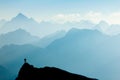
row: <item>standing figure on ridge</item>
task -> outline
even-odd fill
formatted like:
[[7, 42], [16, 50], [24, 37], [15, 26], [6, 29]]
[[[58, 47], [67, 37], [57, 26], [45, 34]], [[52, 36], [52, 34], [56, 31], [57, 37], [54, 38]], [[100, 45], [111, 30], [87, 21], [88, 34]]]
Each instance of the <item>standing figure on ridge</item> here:
[[24, 62], [25, 63], [27, 63], [27, 59], [25, 57]]

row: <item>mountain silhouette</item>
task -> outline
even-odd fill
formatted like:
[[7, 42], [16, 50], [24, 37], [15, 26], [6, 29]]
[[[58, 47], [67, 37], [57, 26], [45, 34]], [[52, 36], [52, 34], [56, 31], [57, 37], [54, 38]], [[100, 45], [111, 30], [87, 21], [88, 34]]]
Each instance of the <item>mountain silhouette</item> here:
[[42, 38], [39, 40], [34, 42], [33, 45], [38, 46], [42, 48], [45, 48], [46, 47], [54, 41], [61, 38], [65, 36], [66, 32], [64, 31], [58, 31], [56, 32]]
[[54, 66], [61, 69], [69, 71], [74, 73], [86, 75], [87, 76], [96, 77], [101, 80], [119, 80], [120, 76], [119, 77], [120, 72], [119, 67], [120, 69], [120, 62], [119, 64], [120, 57], [119, 59], [120, 53], [120, 35], [111, 37], [103, 34], [98, 31], [94, 30], [83, 30], [73, 29], [67, 33], [63, 38], [56, 40], [49, 45], [49, 46], [43, 49], [30, 45], [12, 45], [6, 46], [0, 49], [0, 63], [6, 64], [5, 65], [5, 66], [8, 70], [8, 68], [15, 73], [17, 73], [22, 64], [21, 59], [23, 59], [25, 57], [33, 60], [29, 62], [35, 63], [34, 64], [37, 66]]
[[25, 15], [21, 13], [18, 14], [9, 21], [7, 21], [3, 24], [0, 20], [0, 26], [1, 24], [0, 30], [0, 34], [6, 33], [17, 30], [17, 29], [21, 28], [27, 31], [31, 34], [36, 36], [43, 37], [45, 36], [53, 33], [60, 30], [64, 30], [60, 28], [66, 28], [64, 27], [60, 27], [63, 25], [53, 24], [49, 22], [44, 22], [44, 21], [39, 23], [32, 18], [30, 18]]
[[22, 29], [17, 29], [17, 30], [4, 34], [0, 35], [0, 47], [2, 47], [6, 45], [15, 44], [21, 45], [25, 44], [29, 44], [38, 40], [39, 40], [39, 38], [35, 36], [33, 36], [30, 34], [28, 34], [30, 33]]
[[107, 35], [116, 36], [114, 35], [119, 35], [120, 33], [120, 25], [116, 24], [109, 25], [108, 23], [104, 21], [100, 21], [99, 23], [95, 25], [94, 29], [96, 29]]
[[12, 19], [12, 21], [18, 21], [27, 20], [29, 18], [24, 15], [25, 14], [19, 13], [17, 16]]
[[74, 23], [68, 22], [64, 24], [52, 23], [54, 22], [48, 21], [42, 21], [39, 23], [32, 18], [30, 18], [25, 15], [21, 13], [18, 14], [9, 21], [0, 21], [0, 34], [5, 33], [7, 33], [15, 30], [21, 28], [29, 32], [33, 35], [41, 37], [41, 36], [43, 37], [59, 30], [67, 30], [67, 31], [72, 28], [87, 29], [97, 29], [106, 34], [112, 35], [116, 35], [120, 33], [120, 25], [109, 25], [107, 22], [103, 21], [99, 22], [101, 23], [95, 24], [88, 20], [81, 20], [80, 22], [76, 22]]
[[13, 80], [13, 76], [14, 77], [12, 73], [7, 69], [4, 67], [0, 65], [0, 80]]
[[17, 29], [21, 28], [25, 30], [30, 32], [31, 31], [37, 28], [38, 30], [39, 23], [38, 23], [34, 20], [31, 18], [26, 17], [26, 16], [21, 13], [18, 14], [18, 15], [13, 18], [9, 21], [8, 21], [2, 26], [0, 30], [0, 34], [6, 33], [17, 30]]
[[70, 73], [61, 69], [53, 67], [48, 67], [40, 68], [36, 68], [31, 65], [27, 63], [24, 63], [20, 70], [17, 78], [15, 79], [18, 80], [96, 80], [98, 79], [89, 78], [81, 75]]

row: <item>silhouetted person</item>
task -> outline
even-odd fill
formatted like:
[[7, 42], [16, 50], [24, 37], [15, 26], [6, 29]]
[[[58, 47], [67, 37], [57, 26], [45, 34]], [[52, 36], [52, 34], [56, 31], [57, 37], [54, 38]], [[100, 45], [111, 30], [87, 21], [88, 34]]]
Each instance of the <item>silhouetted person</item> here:
[[25, 63], [27, 63], [27, 59], [25, 57], [24, 62]]

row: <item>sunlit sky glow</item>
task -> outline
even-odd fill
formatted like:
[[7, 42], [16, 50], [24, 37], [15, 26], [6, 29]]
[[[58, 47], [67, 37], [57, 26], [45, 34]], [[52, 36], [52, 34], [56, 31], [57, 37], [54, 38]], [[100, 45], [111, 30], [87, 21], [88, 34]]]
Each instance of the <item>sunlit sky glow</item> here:
[[79, 22], [81, 20], [90, 20], [95, 23], [97, 23], [102, 20], [106, 21], [111, 24], [120, 24], [120, 0], [0, 0], [0, 19], [4, 19], [9, 20], [13, 17], [17, 15], [18, 13], [22, 13], [26, 15], [27, 17], [31, 17], [38, 21], [38, 22], [42, 20], [55, 22], [59, 23], [72, 22]]

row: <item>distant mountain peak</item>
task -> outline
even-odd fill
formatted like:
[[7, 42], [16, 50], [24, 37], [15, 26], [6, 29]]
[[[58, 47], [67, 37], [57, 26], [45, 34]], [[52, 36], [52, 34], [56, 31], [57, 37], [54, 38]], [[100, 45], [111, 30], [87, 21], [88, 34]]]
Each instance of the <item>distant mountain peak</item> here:
[[26, 17], [24, 14], [20, 13], [16, 16], [21, 17]]
[[20, 35], [30, 35], [29, 32], [28, 32], [21, 28], [15, 30], [2, 35], [3, 36], [8, 35], [9, 36], [18, 34], [17, 35], [19, 34]]
[[108, 26], [109, 24], [105, 21], [101, 21], [97, 24], [103, 26]]
[[20, 28], [15, 31], [17, 32], [26, 32], [27, 34], [27, 31], [23, 30], [25, 29]]
[[16, 14], [18, 15], [11, 20], [14, 20], [16, 21], [21, 20], [25, 20], [29, 18], [24, 15], [25, 14], [20, 13], [18, 14]]
[[24, 29], [20, 28], [18, 29], [14, 31], [26, 31]]
[[101, 20], [103, 21], [101, 21], [93, 28], [100, 31], [101, 31], [101, 32], [106, 34], [106, 30], [108, 29], [110, 25], [105, 21]]

